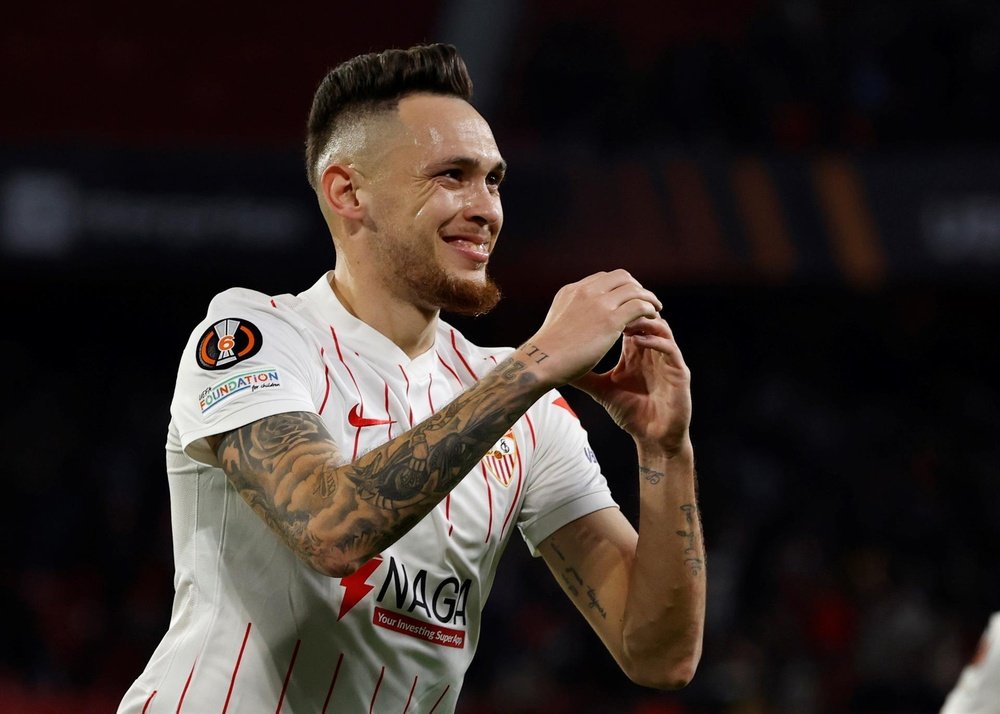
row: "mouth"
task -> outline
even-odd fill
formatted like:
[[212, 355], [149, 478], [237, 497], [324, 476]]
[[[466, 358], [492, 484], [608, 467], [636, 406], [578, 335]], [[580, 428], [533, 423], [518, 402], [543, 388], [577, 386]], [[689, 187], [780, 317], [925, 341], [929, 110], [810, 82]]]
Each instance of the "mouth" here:
[[454, 235], [452, 236], [443, 236], [444, 242], [448, 244], [451, 248], [460, 253], [474, 263], [485, 264], [489, 258], [489, 240], [481, 236], [465, 235]]

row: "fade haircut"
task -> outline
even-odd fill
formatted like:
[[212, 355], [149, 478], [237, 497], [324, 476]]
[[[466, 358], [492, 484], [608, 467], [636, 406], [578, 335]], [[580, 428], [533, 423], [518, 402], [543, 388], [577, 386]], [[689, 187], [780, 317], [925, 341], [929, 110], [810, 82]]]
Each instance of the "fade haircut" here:
[[346, 127], [374, 113], [395, 109], [400, 99], [410, 94], [420, 92], [457, 97], [469, 102], [472, 95], [472, 82], [464, 61], [454, 46], [441, 43], [415, 46], [406, 50], [394, 49], [357, 56], [340, 64], [328, 72], [315, 93], [308, 120], [305, 157], [307, 177], [311, 186], [317, 189], [319, 164], [336, 134]]

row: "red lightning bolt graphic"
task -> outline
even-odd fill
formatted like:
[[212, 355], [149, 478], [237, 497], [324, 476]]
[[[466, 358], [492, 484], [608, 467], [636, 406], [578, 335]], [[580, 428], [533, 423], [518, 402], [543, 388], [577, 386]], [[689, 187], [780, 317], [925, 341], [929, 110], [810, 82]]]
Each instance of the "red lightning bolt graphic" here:
[[354, 573], [341, 579], [340, 584], [345, 590], [338, 617], [338, 622], [343, 617], [375, 587], [366, 582], [367, 578], [382, 564], [382, 558], [374, 557], [363, 565]]

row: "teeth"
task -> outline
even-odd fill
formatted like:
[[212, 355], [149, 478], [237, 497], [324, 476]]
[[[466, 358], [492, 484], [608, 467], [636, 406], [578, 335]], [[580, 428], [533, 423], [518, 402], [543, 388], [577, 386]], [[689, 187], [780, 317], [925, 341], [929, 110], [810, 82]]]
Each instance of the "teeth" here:
[[479, 253], [486, 254], [488, 251], [488, 244], [482, 243], [482, 244], [460, 239], [453, 242], [455, 244]]

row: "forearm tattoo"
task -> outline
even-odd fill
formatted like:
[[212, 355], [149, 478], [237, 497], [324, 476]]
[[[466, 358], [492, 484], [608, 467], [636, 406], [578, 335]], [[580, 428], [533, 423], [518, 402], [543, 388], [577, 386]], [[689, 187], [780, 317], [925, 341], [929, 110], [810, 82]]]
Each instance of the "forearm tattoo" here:
[[477, 384], [435, 414], [406, 433], [345, 465], [337, 448], [318, 415], [303, 412], [274, 415], [225, 434], [217, 449], [223, 467], [248, 504], [295, 549], [307, 557], [318, 552], [322, 539], [333, 540], [338, 549], [368, 558], [396, 540], [444, 498], [541, 394], [536, 376], [527, 371], [524, 363], [509, 357]]
[[[607, 619], [607, 611], [600, 601], [596, 589], [585, 582], [579, 573], [576, 567], [569, 563], [553, 537], [548, 544], [562, 564], [557, 566], [559, 575], [562, 579], [566, 592], [582, 606], [594, 611], [603, 619]], [[586, 600], [580, 597], [581, 592], [586, 593]]]
[[656, 485], [664, 478], [665, 473], [639, 465], [639, 471], [641, 476], [652, 485]]
[[548, 354], [542, 351], [531, 343], [527, 342], [519, 348], [530, 358], [536, 363], [540, 363], [548, 358]]
[[692, 504], [685, 504], [679, 507], [684, 514], [687, 526], [687, 530], [679, 530], [675, 533], [685, 539], [684, 562], [689, 568], [692, 575], [697, 576], [704, 570], [704, 559], [700, 556], [704, 550], [700, 532], [700, 524], [696, 506]]

